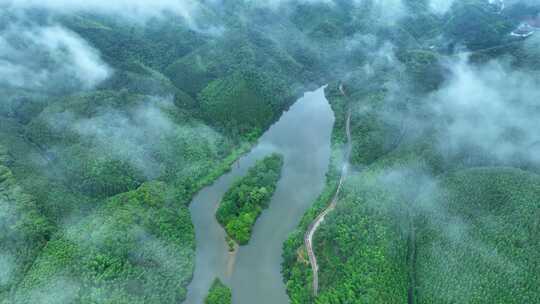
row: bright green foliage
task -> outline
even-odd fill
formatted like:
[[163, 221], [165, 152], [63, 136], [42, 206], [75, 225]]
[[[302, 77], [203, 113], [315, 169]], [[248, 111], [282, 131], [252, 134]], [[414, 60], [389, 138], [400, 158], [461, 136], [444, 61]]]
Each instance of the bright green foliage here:
[[[534, 70], [540, 66], [534, 40], [512, 39], [508, 34], [525, 16], [538, 14], [538, 5], [511, 5], [500, 15], [484, 0], [457, 1], [445, 15], [433, 14], [427, 0], [403, 0], [407, 18], [387, 21], [386, 10], [376, 11], [376, 1], [336, 1], [332, 3], [290, 3], [286, 11], [261, 9], [243, 1], [221, 1], [217, 11], [205, 5], [199, 15], [206, 21], [195, 31], [178, 18], [165, 15], [142, 22], [82, 13], [51, 16], [45, 11], [27, 12], [36, 26], [49, 22], [70, 29], [84, 39], [115, 72], [94, 90], [77, 92], [71, 80], [51, 84], [46, 92], [0, 88], [0, 198], [0, 224], [2, 229], [0, 259], [0, 303], [176, 303], [182, 300], [192, 272], [194, 238], [187, 206], [193, 194], [225, 172], [231, 163], [286, 109], [305, 84], [322, 84], [345, 78], [346, 99], [333, 84], [327, 89], [336, 117], [332, 162], [326, 189], [284, 247], [284, 275], [292, 303], [311, 303], [311, 274], [302, 245], [304, 229], [333, 196], [337, 184], [347, 105], [353, 105], [352, 127], [353, 147], [351, 162], [355, 170], [372, 165], [379, 169], [393, 164], [388, 159], [411, 163], [421, 159], [430, 175], [465, 166], [466, 154], [444, 162], [434, 147], [434, 130], [405, 130], [417, 136], [403, 138], [402, 118], [413, 112], [415, 122], [430, 116], [414, 106], [428, 94], [439, 87], [446, 73], [440, 65], [464, 45], [472, 50], [475, 63], [501, 55], [512, 55], [508, 63]], [[320, 303], [402, 303], [407, 275], [409, 287], [417, 287], [413, 279], [418, 271], [418, 301], [435, 302], [435, 295], [466, 302], [453, 283], [479, 303], [481, 296], [492, 303], [538, 303], [536, 239], [538, 218], [533, 178], [519, 177], [515, 182], [501, 171], [480, 179], [458, 174], [441, 183], [456, 193], [450, 198], [437, 198], [443, 207], [464, 216], [471, 231], [468, 237], [494, 248], [501, 261], [489, 264], [465, 254], [478, 248], [448, 242], [444, 229], [437, 228], [448, 218], [419, 221], [418, 267], [411, 262], [411, 230], [390, 206], [404, 207], [406, 203], [374, 186], [369, 173], [357, 176], [348, 183], [338, 209], [315, 236], [321, 267]], [[236, 184], [218, 212], [228, 233], [240, 241], [248, 242], [252, 227], [273, 193], [280, 169], [268, 169], [267, 180], [261, 181], [258, 169]], [[218, 36], [206, 31], [217, 19], [224, 30]], [[0, 28], [6, 28], [14, 16], [2, 10]], [[463, 260], [463, 265], [439, 263], [439, 257]], [[448, 265], [449, 276], [442, 278], [434, 265]], [[462, 178], [479, 187], [480, 195], [457, 180]], [[469, 197], [482, 197], [486, 192], [491, 201], [478, 204]], [[489, 202], [513, 202], [500, 211]], [[434, 246], [447, 250], [438, 256], [427, 250]], [[497, 190], [485, 189], [491, 181], [497, 181]], [[69, 52], [62, 48], [52, 56], [62, 56]], [[454, 202], [471, 202], [471, 208]], [[476, 274], [485, 270], [485, 278]]]
[[311, 208], [305, 215], [302, 220], [300, 227], [292, 233], [283, 245], [283, 253], [282, 272], [287, 289], [287, 291], [292, 303], [296, 304], [303, 303], [313, 303], [312, 280], [312, 271], [309, 265], [308, 257], [304, 245], [304, 231], [315, 218], [327, 205], [333, 197], [336, 191], [337, 183], [337, 179], [328, 178], [327, 183], [323, 191]]
[[[187, 206], [195, 193], [224, 173], [264, 130], [270, 126], [293, 101], [293, 94], [310, 72], [294, 58], [307, 55], [270, 38], [264, 29], [241, 24], [234, 13], [222, 18], [232, 26], [224, 35], [210, 35], [190, 29], [181, 19], [164, 16], [142, 23], [86, 13], [49, 16], [44, 12], [28, 12], [36, 21], [36, 26], [46, 19], [75, 32], [111, 67], [111, 76], [95, 88], [81, 91], [69, 80], [51, 84], [44, 93], [39, 91], [0, 88], [0, 142], [13, 158], [9, 160], [9, 179], [22, 197], [1, 202], [10, 219], [19, 218], [20, 225], [33, 228], [27, 233], [22, 227], [14, 237], [10, 229], [17, 228], [10, 221], [6, 241], [14, 246], [0, 256], [1, 268], [16, 267], [17, 276], [2, 284], [0, 302], [4, 301], [4, 293], [17, 294], [17, 301], [31, 302], [37, 299], [87, 303], [176, 303], [182, 300], [192, 272], [194, 237]], [[145, 192], [148, 187], [164, 188], [174, 198], [150, 208], [144, 207], [153, 200], [127, 198]], [[250, 210], [237, 223], [238, 232], [253, 224], [261, 210]], [[252, 194], [254, 201], [269, 199], [273, 187]], [[2, 10], [1, 30], [8, 25], [12, 16]], [[204, 15], [211, 18], [222, 11], [205, 10]], [[22, 252], [14, 262], [12, 250]], [[63, 50], [53, 56], [69, 54]], [[306, 62], [317, 62], [309, 57]]]
[[205, 176], [214, 165], [211, 161], [216, 161], [230, 153], [232, 149], [231, 143], [217, 133], [168, 103], [148, 97], [120, 92], [101, 91], [68, 97], [50, 105], [35, 119], [27, 127], [27, 136], [44, 149], [54, 149], [49, 165], [66, 174], [66, 182], [86, 196], [102, 198], [132, 190], [149, 178], [160, 177], [167, 180], [186, 178], [196, 179]]
[[[320, 269], [319, 298], [311, 299], [311, 271], [303, 245], [302, 231], [295, 232], [284, 246], [284, 274], [292, 303], [406, 303], [408, 294], [416, 303], [519, 303], [538, 302], [538, 270], [535, 265], [539, 258], [534, 236], [538, 234], [538, 206], [540, 191], [540, 180], [537, 175], [514, 169], [499, 168], [469, 169], [444, 177], [437, 188], [417, 175], [400, 175], [402, 171], [415, 169], [424, 174], [436, 174], [445, 167], [426, 141], [422, 144], [404, 145], [378, 160], [359, 175], [350, 176], [336, 211], [328, 216], [315, 237], [314, 243]], [[326, 202], [332, 197], [334, 177], [328, 179]], [[320, 208], [320, 201], [308, 213], [312, 219]], [[378, 265], [385, 265], [382, 272], [377, 272]], [[417, 201], [416, 195], [425, 194]], [[381, 300], [390, 295], [392, 300]], [[374, 281], [376, 289], [369, 288]]]
[[[299, 81], [290, 76], [302, 77], [307, 71], [302, 70], [302, 65], [295, 59], [296, 53], [290, 54], [288, 49], [284, 48], [283, 44], [278, 43], [266, 35], [265, 28], [259, 28], [259, 25], [252, 24], [248, 25], [231, 22], [231, 28], [221, 36], [200, 48], [170, 64], [165, 72], [175, 86], [194, 97], [213, 80], [226, 77], [233, 73], [240, 71], [255, 70], [260, 73], [269, 76], [273, 75], [274, 80], [284, 80]], [[284, 33], [275, 33], [279, 35], [293, 34], [285, 29]]]
[[[165, 72], [175, 86], [196, 100], [192, 107], [204, 121], [233, 137], [251, 141], [261, 134], [291, 103], [297, 93], [295, 85], [300, 81], [312, 76], [313, 71], [307, 71], [300, 62], [305, 53], [287, 49], [283, 43], [279, 43], [268, 37], [265, 28], [247, 26], [240, 23], [231, 22], [231, 28], [220, 37], [170, 64]], [[277, 35], [289, 35], [285, 32], [274, 33]]]
[[231, 290], [218, 279], [215, 279], [209, 291], [207, 298], [205, 300], [205, 304], [232, 304], [232, 295]]
[[418, 281], [417, 290], [418, 303], [540, 303], [540, 238], [540, 176], [515, 169], [505, 168], [478, 168], [460, 171], [444, 177], [440, 183], [441, 190], [435, 197], [427, 196], [423, 198], [424, 203], [419, 206], [435, 206], [430, 212], [424, 211], [418, 222], [417, 246], [418, 256], [416, 267]]
[[194, 253], [193, 227], [189, 220], [188, 207], [177, 204], [178, 197], [164, 183], [153, 182], [142, 185], [139, 189], [112, 197], [101, 208], [70, 226], [66, 231], [49, 242], [41, 254], [32, 266], [19, 287], [16, 297], [16, 303], [36, 303], [43, 296], [53, 299], [58, 294], [69, 298], [69, 302], [86, 303], [170, 303], [181, 301], [185, 295], [183, 287], [187, 284], [193, 267], [192, 260]]
[[[8, 225], [7, 231], [15, 230], [4, 235], [8, 250], [2, 252], [2, 261], [10, 270], [10, 281], [2, 284], [2, 293], [17, 294], [16, 303], [36, 303], [37, 298], [43, 297], [44, 301], [65, 296], [86, 303], [168, 303], [181, 301], [185, 295], [185, 289], [192, 275], [194, 237], [187, 206], [194, 193], [227, 170], [231, 163], [247, 148], [234, 149], [229, 140], [178, 109], [174, 105], [147, 97], [122, 92], [98, 91], [52, 100], [43, 112], [24, 126], [11, 119], [1, 119], [0, 142], [5, 142], [12, 159], [3, 151], [0, 158], [4, 162], [9, 162], [20, 182], [9, 177], [9, 200], [1, 200], [7, 209], [2, 208], [2, 225]], [[149, 168], [168, 184], [146, 185], [131, 193], [148, 177], [142, 173], [141, 168]], [[81, 122], [91, 122], [93, 127], [121, 136], [104, 137], [80, 132]], [[129, 143], [138, 143], [137, 150], [122, 150]], [[144, 167], [137, 159], [152, 161], [151, 165]], [[10, 290], [24, 276], [24, 281], [14, 290]], [[23, 191], [34, 194], [36, 199], [23, 195]], [[146, 113], [155, 113], [146, 118], [140, 116]], [[146, 209], [145, 203], [152, 204], [152, 209]], [[45, 218], [38, 211], [44, 210]]]
[[[329, 215], [315, 236], [314, 243], [319, 265], [319, 297], [312, 298], [312, 273], [302, 239], [307, 226], [332, 198], [339, 177], [329, 174], [325, 191], [306, 214], [299, 227], [284, 244], [283, 273], [291, 303], [469, 303], [469, 292], [483, 292], [484, 300], [471, 303], [499, 303], [538, 302], [537, 278], [530, 272], [517, 271], [525, 277], [511, 283], [495, 283], [489, 274], [485, 276], [486, 283], [472, 275], [465, 275], [465, 279], [478, 280], [477, 289], [461, 289], [459, 271], [478, 272], [473, 264], [455, 268], [455, 275], [446, 281], [445, 274], [451, 265], [435, 269], [431, 266], [425, 266], [428, 270], [418, 268], [430, 258], [443, 265], [446, 258], [456, 262], [473, 258], [464, 257], [466, 251], [456, 257], [451, 257], [455, 246], [439, 246], [440, 250], [433, 254], [431, 244], [447, 243], [436, 238], [444, 234], [444, 229], [428, 225], [431, 214], [426, 214], [415, 208], [427, 204], [416, 202], [418, 193], [428, 192], [430, 184], [418, 176], [404, 176], [402, 185], [383, 185], [381, 179], [389, 172], [399, 172], [399, 168], [414, 169], [434, 179], [441, 173], [466, 167], [468, 154], [446, 159], [437, 148], [438, 129], [435, 123], [423, 129], [417, 128], [414, 121], [431, 121], [427, 96], [441, 87], [448, 76], [442, 63], [455, 46], [465, 44], [474, 50], [510, 43], [516, 45], [493, 52], [482, 52], [485, 60], [522, 48], [507, 35], [516, 25], [503, 14], [498, 14], [484, 1], [465, 1], [457, 3], [444, 15], [436, 15], [428, 12], [429, 1], [408, 0], [403, 2], [412, 12], [393, 26], [377, 29], [377, 22], [366, 15], [360, 22], [370, 23], [361, 30], [380, 39], [393, 41], [395, 58], [387, 63], [366, 60], [369, 56], [360, 52], [348, 64], [368, 64], [373, 70], [371, 75], [361, 68], [348, 74], [343, 84], [347, 96], [343, 96], [337, 85], [330, 85], [326, 92], [336, 116], [333, 139], [333, 151], [339, 150], [345, 140], [345, 119], [348, 106], [352, 109], [351, 123], [352, 143], [351, 164], [360, 172], [349, 180], [334, 212]], [[523, 261], [515, 254], [519, 250], [514, 250], [514, 255], [506, 255], [504, 261], [517, 260], [521, 267], [540, 259], [531, 251], [523, 254]], [[485, 238], [498, 238], [495, 231], [474, 227], [475, 234], [481, 234]], [[482, 265], [483, 270], [505, 277], [505, 273], [493, 266]], [[520, 223], [522, 219], [512, 218], [506, 220], [509, 235], [515, 231], [509, 225]], [[536, 233], [533, 228], [516, 234], [528, 239]], [[490, 245], [486, 247], [501, 255], [499, 247]], [[426, 223], [414, 220], [421, 213]], [[331, 173], [340, 167], [334, 162], [331, 166]], [[436, 295], [451, 295], [447, 301]], [[531, 54], [524, 49], [515, 54]], [[476, 62], [480, 55], [473, 53], [473, 58]], [[530, 211], [537, 208], [529, 205], [526, 209]], [[467, 221], [474, 216], [468, 215], [463, 215]], [[326, 17], [325, 22], [338, 22]], [[432, 201], [433, 210], [440, 210]], [[332, 25], [319, 28], [331, 29]], [[477, 187], [471, 180], [470, 187]], [[525, 294], [521, 299], [516, 293]], [[334, 8], [339, 11], [341, 3]], [[510, 280], [520, 275], [513, 274]]]
[[[302, 229], [293, 233], [284, 246], [284, 267], [283, 272], [292, 303], [407, 303], [410, 271], [408, 256], [410, 243], [409, 239], [410, 223], [409, 206], [413, 197], [402, 190], [412, 188], [405, 177], [391, 187], [381, 183], [387, 173], [387, 167], [397, 171], [414, 165], [418, 166], [417, 153], [403, 153], [396, 155], [390, 153], [361, 173], [351, 174], [342, 190], [336, 210], [329, 214], [315, 235], [313, 243], [319, 266], [319, 296], [313, 300], [312, 281], [312, 273], [304, 246], [303, 230], [330, 201], [335, 193], [339, 169], [339, 163], [334, 155], [324, 192], [301, 222]], [[334, 148], [339, 147], [336, 141]]]
[[321, 291], [315, 303], [407, 303], [408, 274], [406, 253], [407, 249], [407, 236], [400, 227], [400, 214], [396, 214], [400, 209], [400, 203], [399, 199], [376, 187], [376, 181], [370, 181], [369, 173], [359, 177], [350, 179], [336, 211], [330, 214], [321, 228], [315, 236], [314, 243], [320, 269], [319, 276], [319, 287]]
[[86, 39], [101, 51], [106, 61], [123, 70], [130, 70], [130, 64], [137, 62], [143, 62], [156, 69], [161, 71], [171, 62], [187, 54], [199, 45], [205, 42], [199, 34], [183, 26], [181, 20], [174, 20], [177, 18], [166, 18], [149, 22], [142, 27], [135, 23], [123, 22], [114, 17], [92, 16], [68, 16], [62, 20], [68, 26]]
[[52, 225], [41, 213], [35, 199], [24, 191], [17, 182], [10, 169], [6, 167], [7, 163], [8, 157], [4, 148], [0, 145], [0, 259], [0, 299], [4, 298], [9, 292], [23, 277], [26, 271], [47, 241], [50, 236]]
[[[407, 303], [409, 278], [409, 271], [407, 258], [408, 246], [408, 217], [406, 213], [408, 202], [399, 193], [389, 192], [387, 188], [379, 185], [379, 177], [384, 173], [382, 166], [377, 166], [363, 173], [350, 176], [341, 195], [337, 209], [328, 215], [314, 237], [315, 252], [319, 267], [319, 296], [314, 300], [312, 294], [312, 273], [303, 242], [303, 233], [297, 232], [292, 235], [284, 246], [284, 274], [288, 290], [292, 303]], [[327, 205], [335, 193], [335, 180], [330, 176], [324, 192], [315, 204], [314, 209], [320, 209], [321, 204]]]
[[255, 222], [264, 209], [268, 208], [269, 203], [275, 190], [281, 174], [281, 169], [283, 165], [283, 157], [277, 154], [273, 154], [257, 162], [248, 172], [246, 176], [234, 183], [224, 196], [216, 213], [216, 218], [225, 229], [228, 235], [242, 245], [247, 244], [251, 236], [251, 232]]
[[201, 104], [201, 111], [206, 119], [220, 129], [237, 131], [240, 134], [251, 134], [253, 140], [262, 134], [262, 126], [268, 125], [279, 117], [276, 115], [280, 113], [284, 110], [285, 100], [288, 98], [278, 93], [284, 92], [285, 84], [275, 78], [252, 71], [245, 72], [236, 72], [228, 77], [222, 78], [212, 82], [203, 90], [200, 96]]
[[192, 54], [180, 59], [173, 63], [167, 68], [166, 72], [169, 77], [176, 87], [184, 91], [192, 97], [196, 97], [198, 93], [216, 77], [216, 76], [211, 73], [199, 54]]

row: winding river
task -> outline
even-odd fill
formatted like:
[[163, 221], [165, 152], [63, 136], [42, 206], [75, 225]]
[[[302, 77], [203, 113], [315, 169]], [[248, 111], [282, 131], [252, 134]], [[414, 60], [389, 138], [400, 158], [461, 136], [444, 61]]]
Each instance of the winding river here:
[[[242, 157], [229, 173], [222, 176], [211, 185], [200, 191], [193, 200], [190, 207], [196, 235], [196, 261], [194, 277], [188, 288], [187, 304], [202, 304], [214, 277], [219, 277], [232, 288], [234, 304], [280, 304], [289, 302], [280, 272], [282, 245], [288, 235], [297, 225], [302, 216], [323, 189], [330, 153], [330, 140], [334, 119], [333, 113], [324, 95], [324, 87], [307, 93], [292, 106], [260, 139], [256, 147], [249, 153]], [[215, 219], [215, 212], [220, 199], [235, 180], [244, 175], [255, 162], [274, 151], [284, 155], [284, 164], [281, 178], [271, 202], [269, 209], [265, 210], [255, 225], [250, 243], [242, 247], [234, 254], [229, 253], [225, 238], [225, 232]]]

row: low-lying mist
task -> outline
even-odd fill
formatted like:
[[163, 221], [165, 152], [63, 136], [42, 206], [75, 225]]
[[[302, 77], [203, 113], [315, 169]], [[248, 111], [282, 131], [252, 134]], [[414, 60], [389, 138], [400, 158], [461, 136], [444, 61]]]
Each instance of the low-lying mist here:
[[108, 78], [112, 71], [100, 58], [99, 52], [86, 43], [81, 37], [69, 30], [59, 25], [43, 26], [14, 23], [0, 31], [0, 78], [0, 88], [23, 89], [45, 93], [53, 91], [80, 90], [91, 89], [101, 82]]

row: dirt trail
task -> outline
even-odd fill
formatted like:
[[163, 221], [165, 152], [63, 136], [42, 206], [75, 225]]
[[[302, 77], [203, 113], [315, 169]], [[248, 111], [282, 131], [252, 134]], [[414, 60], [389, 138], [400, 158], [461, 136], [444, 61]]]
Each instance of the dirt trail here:
[[[348, 172], [349, 160], [352, 148], [351, 143], [350, 123], [351, 115], [351, 109], [349, 105], [347, 112], [346, 123], [346, 133], [347, 141], [344, 162], [341, 170], [341, 174], [337, 189], [328, 207], [320, 213], [308, 228], [304, 237], [304, 242], [308, 255], [313, 274], [313, 290], [314, 296], [318, 296], [318, 271], [319, 269], [316, 256], [313, 249], [313, 236], [317, 230], [324, 221], [325, 217], [336, 208], [340, 192]], [[348, 97], [344, 90], [343, 85], [339, 85], [339, 90], [344, 97]]]

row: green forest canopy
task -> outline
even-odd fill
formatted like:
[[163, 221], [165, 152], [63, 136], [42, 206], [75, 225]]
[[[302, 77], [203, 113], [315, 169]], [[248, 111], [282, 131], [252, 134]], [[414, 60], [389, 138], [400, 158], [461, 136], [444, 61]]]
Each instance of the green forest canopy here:
[[279, 154], [273, 154], [256, 162], [254, 166], [249, 169], [247, 175], [236, 181], [225, 194], [216, 213], [216, 217], [218, 221], [225, 229], [229, 237], [236, 241], [241, 245], [247, 244], [251, 236], [252, 229], [257, 219], [264, 209], [268, 208], [280, 177], [283, 164], [283, 157]]

